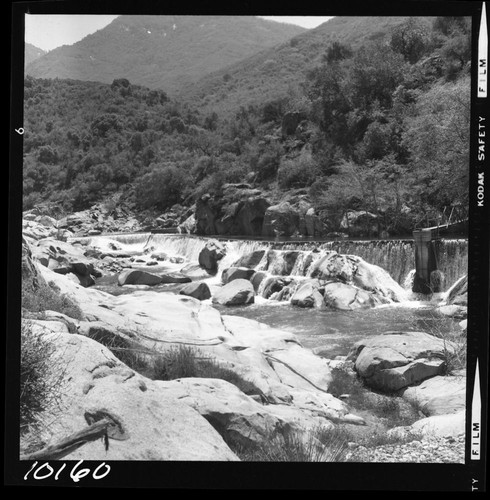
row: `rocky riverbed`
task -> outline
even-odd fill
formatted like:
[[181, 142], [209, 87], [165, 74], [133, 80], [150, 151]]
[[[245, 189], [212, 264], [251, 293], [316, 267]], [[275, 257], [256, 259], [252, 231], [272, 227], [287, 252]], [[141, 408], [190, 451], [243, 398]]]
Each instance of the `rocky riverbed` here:
[[[24, 222], [23, 279], [35, 288], [47, 285], [79, 306], [82, 315], [77, 319], [51, 310], [38, 315], [26, 311], [24, 320], [32, 330], [50, 339], [62, 363], [67, 365], [62, 401], [63, 411], [43, 436], [43, 444], [52, 443], [103, 418], [109, 418], [114, 428], [107, 451], [98, 443], [90, 443], [73, 452], [70, 459], [113, 460], [237, 460], [236, 447], [254, 447], [266, 444], [274, 435], [285, 439], [294, 432], [305, 438], [319, 428], [334, 430], [348, 428], [351, 435], [365, 436], [385, 428], [387, 422], [371, 416], [366, 409], [380, 403], [359, 405], [347, 385], [345, 394], [334, 391], [336, 372], [345, 371], [375, 397], [384, 402], [395, 400], [414, 408], [418, 417], [389, 431], [417, 436], [410, 441], [400, 437], [397, 444], [357, 445], [346, 439], [349, 452], [345, 459], [353, 461], [451, 461], [459, 463], [463, 460], [465, 381], [464, 372], [448, 373], [448, 362], [458, 355], [458, 342], [465, 336], [463, 327], [450, 339], [437, 338], [425, 332], [385, 332], [355, 344], [347, 358], [328, 360], [303, 347], [298, 336], [249, 319], [219, 313], [212, 305], [249, 304], [258, 300], [287, 300], [297, 307], [350, 311], [357, 308], [371, 308], [406, 299], [406, 292], [383, 270], [357, 257], [328, 253], [274, 251], [243, 255], [223, 269], [219, 266], [227, 256], [227, 248], [214, 240], [201, 249], [196, 263], [154, 249], [145, 254], [107, 239], [103, 247], [77, 240], [61, 241], [51, 221], [32, 218]], [[184, 377], [173, 380], [160, 380], [146, 376], [155, 356], [166, 356], [178, 346], [186, 346], [254, 387], [245, 392], [233, 383], [214, 377]], [[440, 306], [456, 308], [461, 320], [465, 318], [464, 280], [441, 299]], [[129, 292], [115, 295], [96, 288], [106, 279]], [[138, 368], [120, 353], [141, 352]]]

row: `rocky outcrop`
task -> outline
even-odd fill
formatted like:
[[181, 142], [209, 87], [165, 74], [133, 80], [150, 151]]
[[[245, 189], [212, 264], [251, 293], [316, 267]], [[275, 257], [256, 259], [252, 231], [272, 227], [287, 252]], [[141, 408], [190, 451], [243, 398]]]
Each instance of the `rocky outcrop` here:
[[299, 231], [299, 222], [300, 220], [298, 212], [293, 208], [289, 202], [285, 201], [276, 205], [270, 206], [267, 209], [264, 216], [264, 221], [262, 231], [263, 236], [277, 237], [279, 236], [284, 237], [291, 236]]
[[351, 285], [338, 282], [334, 282], [332, 283], [328, 283], [323, 287], [324, 293], [324, 303], [329, 308], [340, 310], [352, 310], [370, 308], [380, 304], [380, 302], [374, 294], [367, 291]]
[[282, 119], [281, 126], [281, 131], [283, 136], [290, 136], [294, 134], [299, 125], [306, 117], [303, 112], [293, 111], [292, 112], [288, 112], [284, 114]]
[[240, 305], [245, 305], [254, 303], [255, 291], [250, 281], [243, 279], [235, 279], [224, 286], [216, 292], [212, 298], [213, 303], [227, 306]]
[[376, 215], [366, 211], [348, 211], [344, 216], [340, 224], [340, 229], [348, 232], [350, 236], [358, 236], [363, 237], [378, 236], [379, 226], [378, 218]]
[[455, 347], [451, 342], [440, 339], [423, 332], [388, 332], [381, 335], [376, 336], [357, 342], [349, 354], [348, 359], [354, 363], [354, 367], [358, 374], [365, 382], [369, 386], [385, 392], [394, 392], [412, 385], [418, 384], [426, 379], [443, 373], [446, 366], [446, 356], [455, 352]]
[[96, 266], [98, 260], [92, 257], [88, 257], [85, 250], [82, 246], [65, 242], [51, 238], [46, 238], [35, 242], [31, 245], [32, 255], [35, 260], [44, 266], [48, 267], [58, 273], [68, 275], [71, 279], [85, 287], [92, 286], [95, 282], [95, 278], [102, 276], [101, 272]]
[[251, 188], [249, 184], [224, 184], [222, 196], [213, 198], [208, 194], [204, 195], [197, 201], [195, 210], [196, 234], [205, 235], [238, 235], [259, 236], [262, 232], [264, 214], [270, 203], [260, 190]]
[[330, 280], [334, 279], [345, 283], [352, 280], [354, 272], [354, 267], [352, 261], [346, 255], [341, 255], [334, 251], [330, 251], [322, 257], [315, 261], [311, 269], [310, 274], [311, 277], [323, 280]]

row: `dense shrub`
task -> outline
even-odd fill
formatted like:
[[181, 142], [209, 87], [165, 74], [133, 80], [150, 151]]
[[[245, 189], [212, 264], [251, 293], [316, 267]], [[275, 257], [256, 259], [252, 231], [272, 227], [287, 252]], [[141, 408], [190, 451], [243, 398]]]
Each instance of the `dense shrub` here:
[[28, 321], [23, 321], [21, 330], [20, 391], [20, 421], [21, 433], [28, 432], [31, 425], [36, 425], [43, 418], [43, 414], [49, 410], [56, 410], [58, 406], [62, 389], [62, 382], [64, 374], [64, 366], [56, 360], [54, 342], [44, 334], [34, 332], [32, 326]]
[[181, 378], [212, 378], [224, 380], [234, 385], [244, 393], [250, 395], [262, 395], [261, 391], [251, 382], [245, 379], [231, 369], [222, 366], [214, 359], [206, 356], [196, 348], [184, 345], [173, 347], [163, 353], [141, 354], [139, 349], [126, 346], [120, 348], [120, 343], [116, 347], [112, 339], [108, 346], [119, 359], [133, 369], [154, 380], [173, 380]]
[[307, 187], [313, 183], [317, 176], [317, 166], [310, 153], [302, 152], [301, 155], [293, 159], [283, 159], [277, 173], [277, 179], [279, 186], [284, 189]]
[[162, 210], [182, 201], [184, 191], [189, 181], [189, 176], [181, 169], [171, 164], [160, 164], [153, 167], [151, 171], [138, 179], [136, 186], [136, 194], [137, 202], [142, 208], [156, 207]]

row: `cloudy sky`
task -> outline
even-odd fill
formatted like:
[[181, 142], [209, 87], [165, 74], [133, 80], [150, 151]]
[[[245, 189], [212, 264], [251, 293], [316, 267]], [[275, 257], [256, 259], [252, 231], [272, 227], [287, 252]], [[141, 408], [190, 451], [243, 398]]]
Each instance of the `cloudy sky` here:
[[[80, 40], [86, 36], [104, 27], [117, 17], [116, 15], [63, 15], [26, 15], [25, 22], [25, 41], [34, 45], [46, 51], [51, 50], [62, 45], [70, 45]], [[258, 16], [267, 19], [295, 24], [308, 28], [313, 28], [327, 21], [332, 17], [310, 16], [303, 16], [299, 17], [287, 16]]]

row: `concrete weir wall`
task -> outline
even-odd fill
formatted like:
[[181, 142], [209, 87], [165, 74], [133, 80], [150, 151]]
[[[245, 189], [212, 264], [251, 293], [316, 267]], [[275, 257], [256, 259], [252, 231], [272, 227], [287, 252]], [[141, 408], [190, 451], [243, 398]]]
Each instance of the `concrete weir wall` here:
[[435, 290], [433, 284], [431, 284], [431, 276], [433, 272], [438, 271], [438, 267], [437, 242], [439, 238], [433, 234], [431, 229], [416, 230], [413, 233], [415, 248], [415, 272], [412, 291], [418, 293], [428, 294], [440, 291], [439, 289]]

